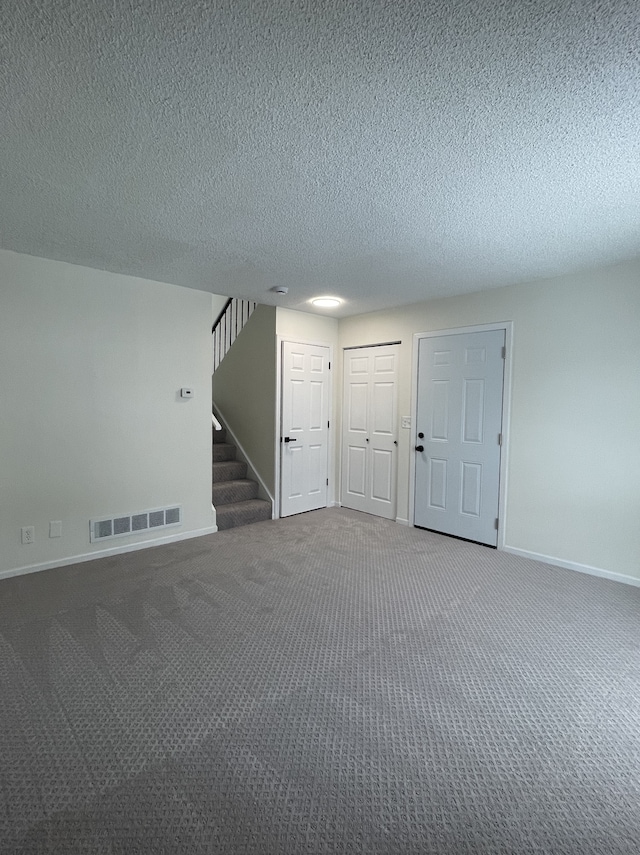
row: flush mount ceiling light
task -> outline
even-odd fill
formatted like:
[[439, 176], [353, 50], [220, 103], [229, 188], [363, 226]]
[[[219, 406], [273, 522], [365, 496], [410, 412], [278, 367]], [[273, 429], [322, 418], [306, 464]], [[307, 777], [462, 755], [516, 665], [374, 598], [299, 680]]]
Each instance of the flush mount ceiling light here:
[[334, 308], [340, 305], [342, 303], [339, 299], [331, 297], [322, 297], [311, 300], [312, 304], [316, 307], [323, 308]]

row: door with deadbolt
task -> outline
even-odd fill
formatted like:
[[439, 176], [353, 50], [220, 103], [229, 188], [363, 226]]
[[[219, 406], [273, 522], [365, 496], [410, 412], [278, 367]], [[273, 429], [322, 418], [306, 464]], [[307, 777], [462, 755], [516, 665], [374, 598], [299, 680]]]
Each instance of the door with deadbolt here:
[[417, 409], [415, 431], [415, 525], [492, 546], [497, 546], [498, 511], [502, 432], [502, 413], [505, 331], [500, 329], [420, 338], [418, 348]]

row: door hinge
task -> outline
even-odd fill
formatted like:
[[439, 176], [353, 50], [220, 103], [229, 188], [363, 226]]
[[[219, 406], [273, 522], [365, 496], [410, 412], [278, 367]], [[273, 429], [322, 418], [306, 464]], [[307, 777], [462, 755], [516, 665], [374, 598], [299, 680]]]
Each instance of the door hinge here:
[[498, 436], [498, 445], [501, 446], [502, 444], [502, 433], [499, 433]]
[[503, 346], [502, 349], [502, 358], [505, 359], [506, 359], [506, 346]]
[[327, 477], [326, 482], [327, 487], [329, 484], [329, 480]]
[[495, 521], [495, 529], [498, 530], [499, 528], [499, 518], [496, 518]]
[[329, 362], [328, 365], [328, 369], [331, 370], [331, 362]]
[[328, 419], [327, 426], [329, 429], [330, 427], [330, 422]]

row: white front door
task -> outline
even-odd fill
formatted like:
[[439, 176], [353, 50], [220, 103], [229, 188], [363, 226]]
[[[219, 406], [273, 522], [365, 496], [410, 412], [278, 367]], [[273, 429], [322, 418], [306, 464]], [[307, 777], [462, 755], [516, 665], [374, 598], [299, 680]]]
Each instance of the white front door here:
[[280, 449], [281, 459], [281, 491], [280, 516], [283, 517], [327, 506], [329, 411], [329, 347], [289, 342], [282, 342], [282, 403]]
[[505, 333], [502, 329], [423, 338], [419, 340], [417, 412], [415, 430], [415, 525], [493, 546], [497, 546], [497, 529], [501, 444]]
[[394, 520], [396, 512], [397, 426], [397, 381], [399, 345], [385, 345], [364, 348], [346, 349], [344, 353], [344, 384], [341, 505], [350, 508]]

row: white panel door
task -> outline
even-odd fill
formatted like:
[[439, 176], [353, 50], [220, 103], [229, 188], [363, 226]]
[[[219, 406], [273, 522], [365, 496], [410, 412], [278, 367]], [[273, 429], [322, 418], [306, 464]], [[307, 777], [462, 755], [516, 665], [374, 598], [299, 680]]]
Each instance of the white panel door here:
[[397, 345], [344, 350], [344, 389], [342, 467], [342, 506], [395, 520], [396, 506], [397, 425], [397, 370], [399, 349]]
[[281, 466], [280, 472], [281, 486], [280, 516], [283, 517], [327, 506], [329, 407], [329, 348], [283, 341], [282, 355]]
[[415, 429], [416, 457], [415, 482], [415, 525], [493, 546], [497, 546], [497, 527], [501, 449], [502, 408], [505, 330], [492, 330], [419, 339], [417, 412]]

